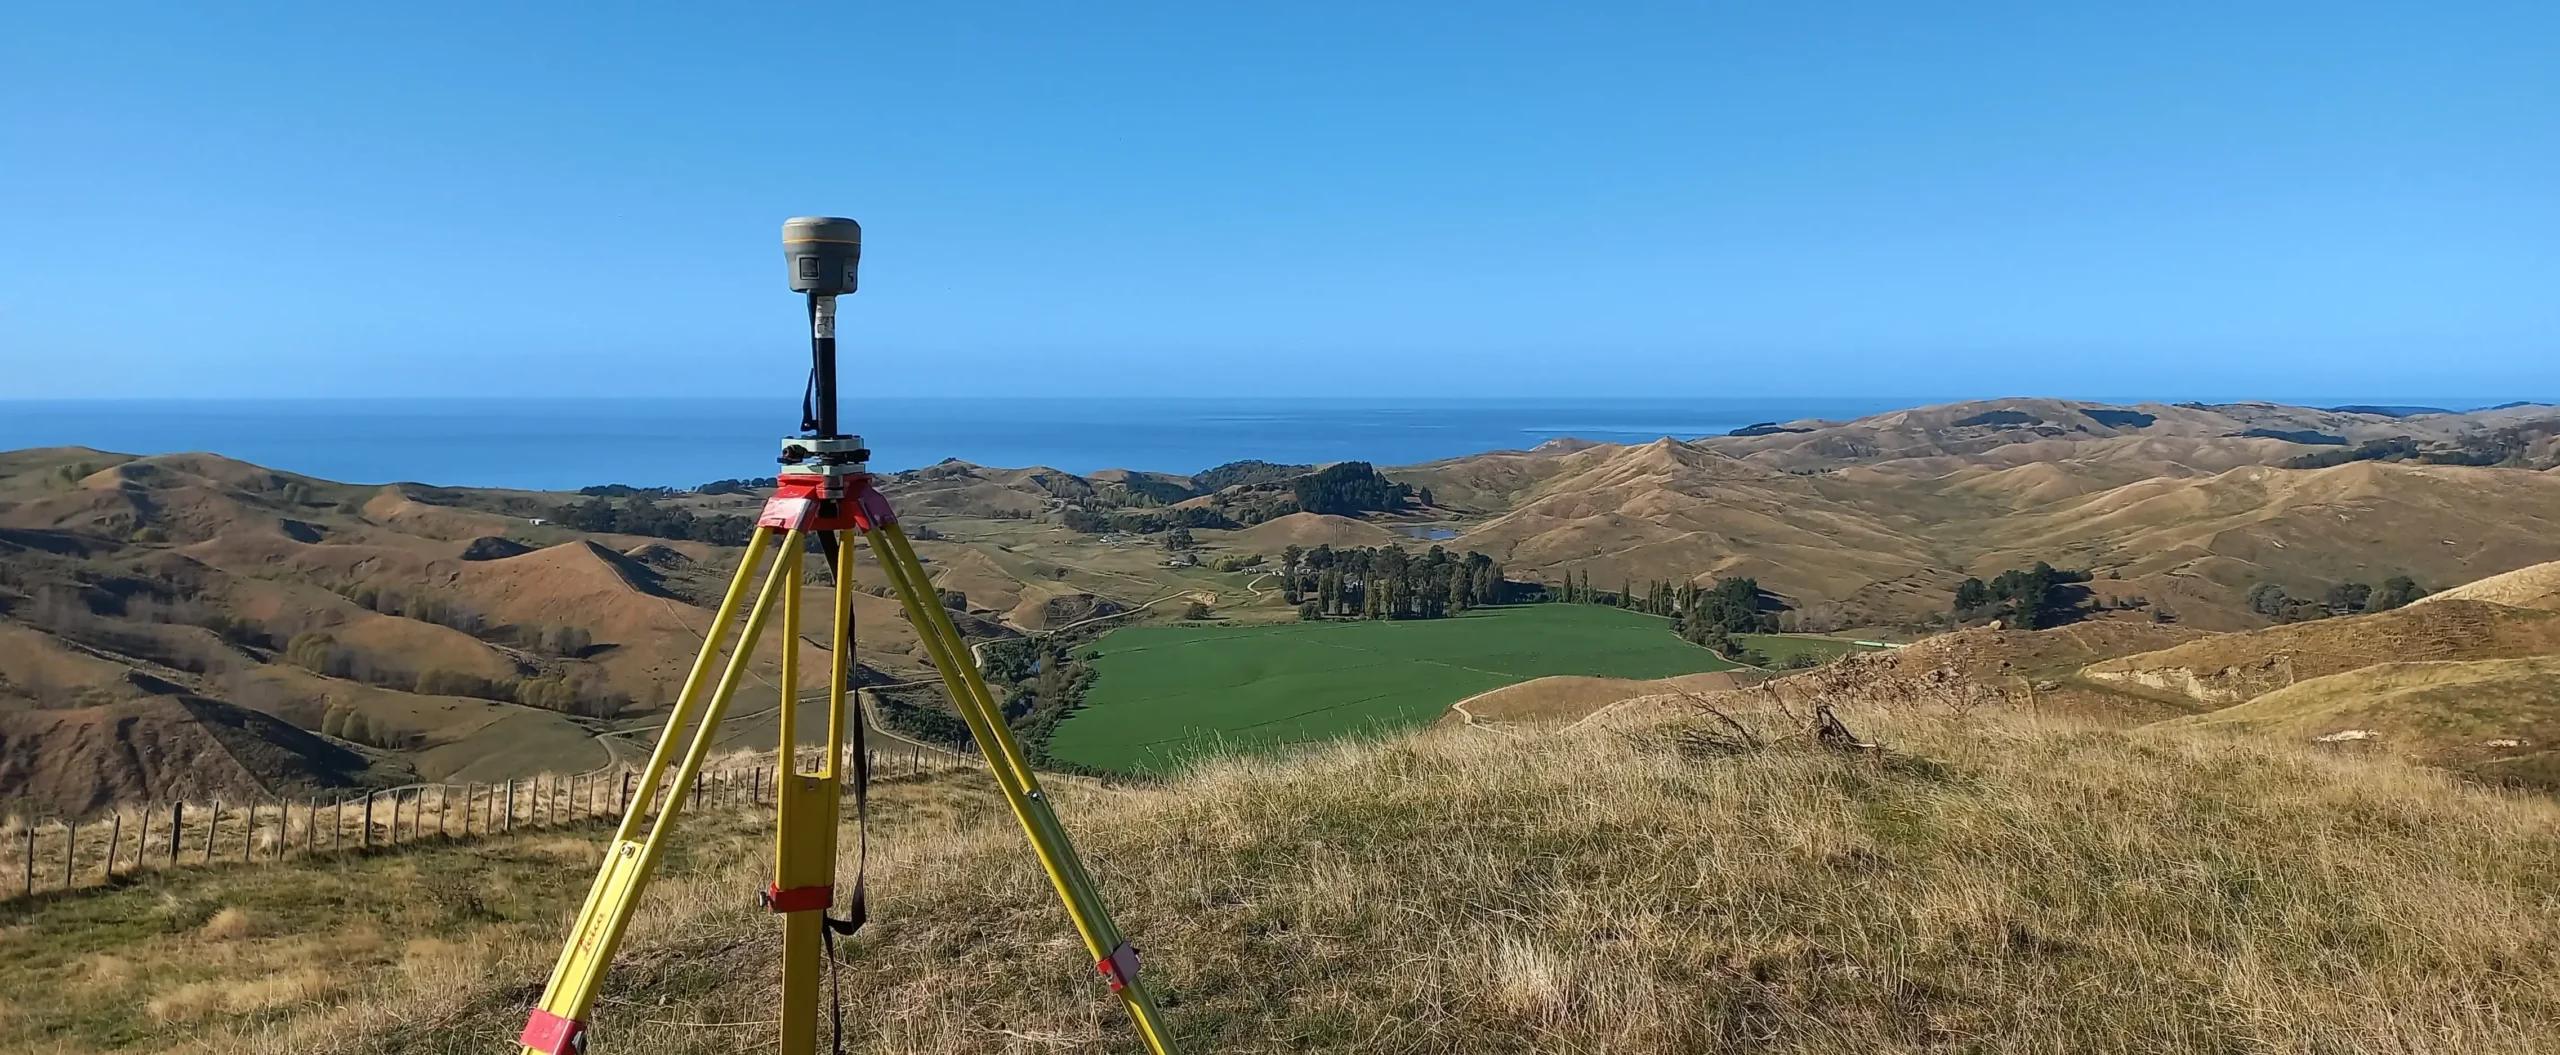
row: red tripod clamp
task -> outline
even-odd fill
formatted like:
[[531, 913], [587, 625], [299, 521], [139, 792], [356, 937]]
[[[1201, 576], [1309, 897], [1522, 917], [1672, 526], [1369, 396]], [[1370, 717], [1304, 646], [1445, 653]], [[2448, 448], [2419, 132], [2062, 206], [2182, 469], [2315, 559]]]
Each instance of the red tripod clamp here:
[[823, 885], [784, 889], [776, 885], [769, 885], [768, 889], [759, 895], [759, 902], [770, 911], [779, 914], [825, 909], [831, 907], [833, 900], [832, 885]]
[[561, 1017], [543, 1009], [534, 1009], [519, 1039], [520, 1046], [549, 1055], [583, 1055], [587, 1048], [585, 1032], [588, 1025], [583, 1021]]
[[1097, 970], [1106, 977], [1112, 992], [1119, 993], [1135, 982], [1138, 974], [1138, 952], [1129, 942], [1122, 940], [1109, 955], [1096, 962]]
[[896, 522], [896, 514], [884, 496], [872, 487], [869, 474], [832, 475], [787, 472], [779, 474], [777, 491], [768, 498], [757, 519], [757, 526], [785, 530], [866, 532]]

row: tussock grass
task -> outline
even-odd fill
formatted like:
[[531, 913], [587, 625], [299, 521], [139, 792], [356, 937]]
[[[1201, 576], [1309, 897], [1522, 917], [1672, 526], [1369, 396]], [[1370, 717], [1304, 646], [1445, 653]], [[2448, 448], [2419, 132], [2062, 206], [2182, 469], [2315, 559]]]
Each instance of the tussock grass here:
[[274, 923], [262, 914], [250, 912], [237, 907], [226, 907], [217, 911], [197, 932], [197, 936], [208, 941], [226, 941], [264, 936], [272, 931]]
[[[2560, 808], [2389, 762], [2166, 734], [1851, 713], [1857, 731], [1891, 747], [1883, 756], [1839, 754], [1796, 741], [1739, 755], [1702, 749], [1677, 726], [1511, 738], [1462, 729], [1281, 759], [1226, 761], [1161, 787], [1056, 789], [1192, 1050], [1421, 1052], [2312, 1051], [2546, 1051], [2560, 1030]], [[1009, 822], [988, 803], [982, 812], [907, 810], [875, 857], [875, 921], [850, 947], [843, 980], [853, 1050], [906, 1052], [1135, 1050]], [[611, 1050], [692, 1053], [756, 1048], [771, 1017], [773, 926], [743, 895], [761, 881], [761, 861], [704, 859], [655, 890], [597, 1020]], [[340, 1011], [332, 1033], [281, 1031], [215, 1050], [486, 1051], [504, 1047], [553, 949], [494, 949], [473, 986], [427, 1007], [382, 999]]]

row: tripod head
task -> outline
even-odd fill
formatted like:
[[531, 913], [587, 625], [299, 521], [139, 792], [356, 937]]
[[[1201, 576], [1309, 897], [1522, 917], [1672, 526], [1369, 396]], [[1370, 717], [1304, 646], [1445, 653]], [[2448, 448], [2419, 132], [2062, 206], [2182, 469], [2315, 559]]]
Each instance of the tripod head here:
[[839, 431], [838, 412], [835, 313], [836, 297], [856, 291], [861, 244], [860, 225], [852, 219], [833, 217], [794, 217], [784, 222], [782, 231], [789, 288], [806, 295], [811, 329], [812, 367], [804, 394], [802, 436], [785, 438], [781, 459], [786, 472], [817, 472], [831, 475], [862, 472], [869, 453], [858, 436], [845, 436]]

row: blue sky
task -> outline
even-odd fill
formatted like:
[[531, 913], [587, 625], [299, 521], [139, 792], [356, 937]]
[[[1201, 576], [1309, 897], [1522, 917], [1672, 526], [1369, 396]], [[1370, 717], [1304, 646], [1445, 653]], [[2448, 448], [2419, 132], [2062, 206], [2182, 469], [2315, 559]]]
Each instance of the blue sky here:
[[2560, 396], [2560, 4], [999, 4], [597, 5], [112, 5], [22, 4], [0, 19], [0, 396], [755, 394], [798, 384], [802, 321], [779, 271], [778, 220], [807, 211], [855, 215], [868, 229], [864, 292], [845, 308], [849, 371], [867, 390], [903, 394], [1805, 395], [2022, 394]]

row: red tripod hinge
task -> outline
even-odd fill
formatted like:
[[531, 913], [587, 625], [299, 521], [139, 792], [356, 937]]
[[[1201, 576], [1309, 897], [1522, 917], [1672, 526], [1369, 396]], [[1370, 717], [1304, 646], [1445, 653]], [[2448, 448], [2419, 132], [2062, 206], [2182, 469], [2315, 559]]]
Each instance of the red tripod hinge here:
[[1097, 962], [1097, 970], [1107, 978], [1111, 990], [1116, 993], [1121, 992], [1136, 981], [1138, 972], [1138, 960], [1137, 949], [1124, 939], [1114, 948], [1110, 954]]
[[537, 1007], [532, 1013], [518, 1041], [523, 1047], [550, 1055], [579, 1055], [586, 1050], [585, 1038], [586, 1022], [561, 1017]]
[[787, 890], [772, 884], [758, 899], [773, 913], [786, 913], [826, 909], [833, 904], [832, 885], [825, 885], [802, 887]]
[[[873, 489], [868, 476], [838, 477], [787, 473], [780, 476], [776, 492], [768, 498], [757, 517], [757, 526], [786, 530], [827, 531], [850, 530], [862, 532], [896, 522], [896, 514], [883, 495]], [[832, 503], [835, 513], [824, 513], [822, 503]]]

